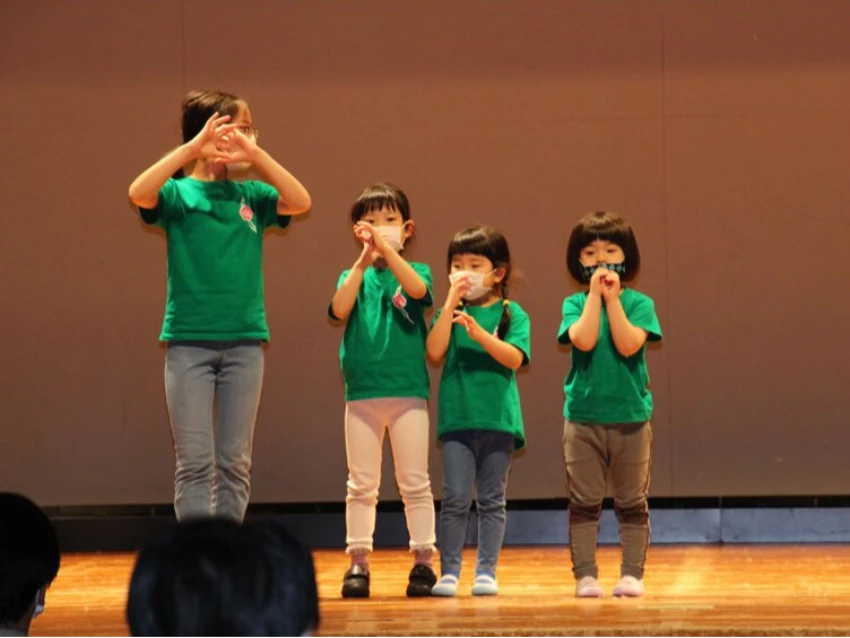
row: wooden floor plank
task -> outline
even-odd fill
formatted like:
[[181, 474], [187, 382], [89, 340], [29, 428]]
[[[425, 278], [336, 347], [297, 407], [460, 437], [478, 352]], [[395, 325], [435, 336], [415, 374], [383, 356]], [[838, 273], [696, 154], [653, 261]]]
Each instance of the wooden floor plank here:
[[[576, 601], [566, 548], [511, 548], [504, 550], [499, 570], [500, 596], [493, 598], [474, 598], [469, 595], [475, 553], [467, 552], [458, 599], [405, 599], [404, 594], [411, 556], [403, 550], [377, 551], [371, 560], [373, 598], [365, 601], [341, 600], [339, 590], [347, 559], [342, 551], [318, 551], [316, 561], [322, 608], [322, 634], [331, 635], [773, 635], [850, 635], [850, 547], [833, 545], [801, 546], [739, 546], [653, 547], [646, 578], [647, 596], [637, 600], [614, 600], [609, 594], [618, 577], [619, 552], [613, 547], [599, 550], [600, 579], [607, 597], [600, 601]], [[65, 556], [59, 577], [49, 592], [46, 612], [33, 626], [32, 635], [105, 636], [127, 635], [124, 613], [128, 580], [135, 557], [127, 554]]]

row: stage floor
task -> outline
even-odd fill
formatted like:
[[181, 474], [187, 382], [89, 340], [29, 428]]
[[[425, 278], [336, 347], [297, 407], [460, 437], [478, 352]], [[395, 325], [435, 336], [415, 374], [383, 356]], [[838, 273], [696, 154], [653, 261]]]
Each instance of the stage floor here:
[[[377, 551], [372, 558], [372, 598], [365, 601], [341, 600], [339, 590], [347, 562], [343, 551], [318, 551], [316, 557], [322, 609], [320, 634], [331, 635], [763, 635], [850, 635], [850, 546], [824, 545], [788, 546], [658, 546], [651, 548], [646, 580], [647, 596], [638, 600], [613, 599], [609, 594], [618, 577], [619, 551], [611, 546], [599, 549], [600, 580], [607, 594], [602, 601], [575, 600], [567, 548], [506, 548], [499, 567], [500, 596], [493, 598], [474, 598], [469, 595], [475, 553], [465, 554], [466, 573], [462, 574], [460, 594], [456, 599], [406, 599], [404, 594], [411, 556], [403, 550]], [[130, 554], [85, 555], [64, 555], [60, 574], [47, 596], [47, 612], [33, 624], [31, 635], [103, 636], [128, 634], [124, 614], [127, 586], [134, 559]]]

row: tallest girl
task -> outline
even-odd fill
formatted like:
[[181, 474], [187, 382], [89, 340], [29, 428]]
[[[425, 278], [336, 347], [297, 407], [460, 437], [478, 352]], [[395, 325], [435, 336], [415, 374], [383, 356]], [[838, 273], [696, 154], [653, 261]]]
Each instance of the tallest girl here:
[[[231, 94], [212, 91], [190, 92], [182, 102], [183, 144], [165, 155], [136, 178], [128, 191], [144, 222], [162, 227], [167, 237], [167, 300], [161, 340], [168, 343], [165, 368], [166, 397], [176, 454], [175, 509], [178, 519], [218, 515], [240, 520], [244, 517], [250, 494], [252, 440], [263, 380], [263, 342], [269, 340], [264, 301], [262, 266], [263, 232], [267, 227], [286, 227], [292, 216], [308, 212], [312, 199], [301, 183], [257, 144], [258, 136], [247, 102]], [[231, 173], [250, 166], [264, 181], [230, 181]]]

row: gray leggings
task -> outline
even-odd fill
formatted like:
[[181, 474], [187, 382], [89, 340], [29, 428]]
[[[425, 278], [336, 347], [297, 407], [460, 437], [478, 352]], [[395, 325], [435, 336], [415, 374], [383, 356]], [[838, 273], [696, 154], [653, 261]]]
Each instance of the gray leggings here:
[[577, 580], [586, 576], [597, 577], [596, 549], [599, 520], [606, 487], [606, 477], [610, 471], [623, 553], [620, 574], [642, 579], [650, 535], [649, 514], [647, 502], [650, 480], [652, 430], [649, 422], [614, 425], [586, 424], [566, 421], [564, 432], [564, 452], [569, 509], [570, 543], [574, 575]]
[[262, 344], [258, 341], [212, 341], [208, 342], [171, 342], [168, 347], [165, 369], [166, 396], [176, 455], [175, 488], [175, 510], [178, 520], [216, 515], [242, 520], [248, 504], [250, 488], [252, 441], [261, 392], [264, 368]]

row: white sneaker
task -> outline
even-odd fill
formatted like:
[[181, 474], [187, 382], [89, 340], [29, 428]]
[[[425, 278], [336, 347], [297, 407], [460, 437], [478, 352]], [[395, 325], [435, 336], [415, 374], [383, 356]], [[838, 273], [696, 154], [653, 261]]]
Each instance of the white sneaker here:
[[498, 594], [498, 588], [497, 581], [491, 576], [484, 574], [479, 574], [475, 579], [471, 592], [473, 596], [494, 596]]
[[592, 576], [586, 576], [577, 581], [575, 594], [577, 598], [602, 598], [603, 594], [602, 589], [597, 579]]
[[452, 597], [456, 596], [458, 587], [458, 577], [450, 574], [446, 574], [441, 577], [431, 590], [432, 596], [445, 597]]
[[638, 579], [632, 576], [626, 575], [628, 576], [623, 576], [614, 588], [613, 593], [614, 597], [640, 597], [644, 595], [645, 589], [644, 584], [642, 579]]

